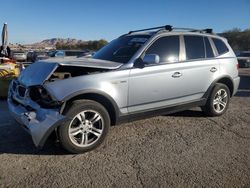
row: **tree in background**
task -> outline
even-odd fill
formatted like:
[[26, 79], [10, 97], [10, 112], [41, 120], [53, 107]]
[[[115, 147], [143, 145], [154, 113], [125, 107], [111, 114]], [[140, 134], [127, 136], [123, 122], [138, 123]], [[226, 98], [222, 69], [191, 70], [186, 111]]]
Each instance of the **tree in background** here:
[[234, 28], [234, 29], [223, 32], [224, 33], [220, 34], [226, 38], [227, 38], [228, 42], [235, 51], [243, 51], [250, 50], [250, 29], [242, 30], [238, 28]]

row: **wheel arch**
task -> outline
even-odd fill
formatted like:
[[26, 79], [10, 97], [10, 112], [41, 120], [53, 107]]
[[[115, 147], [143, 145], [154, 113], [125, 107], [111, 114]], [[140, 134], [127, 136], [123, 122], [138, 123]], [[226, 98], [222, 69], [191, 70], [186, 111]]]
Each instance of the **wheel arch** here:
[[219, 79], [216, 83], [221, 83], [226, 85], [229, 89], [230, 93], [230, 97], [232, 97], [234, 89], [234, 87], [233, 80], [229, 77], [223, 77]]
[[222, 76], [224, 77], [221, 77], [217, 79], [213, 82], [212, 83], [207, 90], [203, 97], [204, 98], [206, 98], [206, 100], [209, 96], [212, 90], [217, 83], [221, 83], [226, 85], [229, 89], [230, 93], [230, 97], [234, 96], [233, 95], [234, 88], [233, 79], [231, 77], [227, 76]]
[[69, 108], [73, 101], [77, 100], [86, 99], [95, 101], [99, 103], [105, 107], [109, 114], [111, 122], [111, 125], [115, 125], [119, 116], [119, 110], [118, 106], [114, 100], [113, 101], [112, 97], [103, 92], [99, 91], [88, 90], [90, 91], [85, 91], [74, 93], [64, 99], [64, 106], [63, 104], [61, 110], [62, 115], [68, 107]]

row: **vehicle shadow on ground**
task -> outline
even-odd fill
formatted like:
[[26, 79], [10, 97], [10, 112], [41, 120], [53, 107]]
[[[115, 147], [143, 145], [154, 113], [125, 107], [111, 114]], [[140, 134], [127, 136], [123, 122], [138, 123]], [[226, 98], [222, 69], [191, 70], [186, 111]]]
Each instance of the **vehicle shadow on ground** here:
[[178, 112], [171, 114], [167, 115], [167, 116], [182, 117], [193, 117], [197, 118], [201, 117], [201, 118], [205, 117], [204, 113], [200, 110], [201, 111], [195, 110], [194, 110], [190, 109], [192, 110], [187, 110], [179, 112]]
[[[56, 142], [56, 137], [55, 135], [51, 135], [50, 137], [43, 148], [36, 148], [33, 143], [30, 135], [12, 119], [12, 122], [8, 125], [5, 126], [1, 121], [2, 125], [0, 125], [0, 155], [3, 154], [9, 154], [30, 155], [68, 155], [69, 153], [62, 148], [58, 142]], [[176, 113], [168, 115], [169, 116], [192, 117], [204, 117], [204, 115], [201, 111], [193, 110], [187, 110], [185, 111]]]
[[58, 142], [56, 142], [54, 137], [49, 138], [44, 147], [42, 148], [36, 148], [32, 142], [32, 140], [31, 136], [16, 123], [12, 123], [12, 124], [13, 125], [9, 126], [0, 127], [0, 155], [6, 153], [10, 154], [37, 155], [62, 155], [69, 154], [64, 150], [62, 149]]

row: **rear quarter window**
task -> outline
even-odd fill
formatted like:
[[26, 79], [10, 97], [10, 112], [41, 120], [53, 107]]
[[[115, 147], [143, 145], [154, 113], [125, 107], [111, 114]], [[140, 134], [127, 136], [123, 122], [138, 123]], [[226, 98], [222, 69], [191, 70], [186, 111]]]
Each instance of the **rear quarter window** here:
[[229, 51], [229, 50], [226, 45], [222, 40], [216, 38], [212, 38], [213, 41], [219, 55], [223, 54]]

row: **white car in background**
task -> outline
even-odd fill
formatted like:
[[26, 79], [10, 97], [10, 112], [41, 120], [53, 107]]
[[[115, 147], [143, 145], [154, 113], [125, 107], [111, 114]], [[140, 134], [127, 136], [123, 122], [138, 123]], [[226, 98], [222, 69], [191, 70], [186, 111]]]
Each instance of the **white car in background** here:
[[13, 54], [13, 59], [15, 59], [17, 61], [21, 61], [22, 62], [27, 60], [27, 53], [23, 51], [14, 51]]

